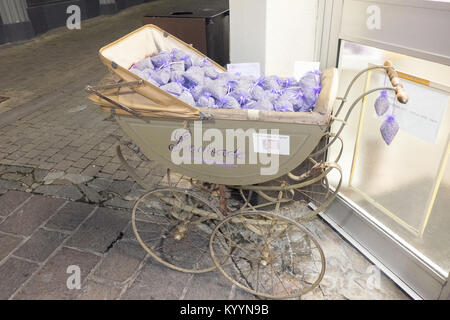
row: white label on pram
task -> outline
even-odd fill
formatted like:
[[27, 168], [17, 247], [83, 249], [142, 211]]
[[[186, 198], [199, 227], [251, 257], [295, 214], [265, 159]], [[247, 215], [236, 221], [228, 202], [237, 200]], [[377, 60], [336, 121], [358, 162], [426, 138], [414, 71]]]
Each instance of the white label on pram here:
[[253, 133], [253, 144], [255, 153], [271, 154], [286, 155], [290, 155], [290, 137], [286, 135], [263, 134]]

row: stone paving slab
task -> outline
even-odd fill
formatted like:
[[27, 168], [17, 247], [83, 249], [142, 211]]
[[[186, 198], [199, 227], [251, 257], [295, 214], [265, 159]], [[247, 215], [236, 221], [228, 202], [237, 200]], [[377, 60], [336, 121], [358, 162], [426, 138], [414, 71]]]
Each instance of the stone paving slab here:
[[76, 229], [81, 223], [95, 208], [95, 206], [83, 203], [77, 202], [68, 202], [62, 209], [47, 222], [46, 227], [52, 229], [68, 231], [72, 231]]
[[178, 300], [181, 296], [184, 289], [188, 281], [192, 275], [171, 270], [149, 259], [139, 275], [123, 296], [120, 298], [126, 300], [170, 300], [168, 299]]
[[183, 298], [186, 300], [220, 300], [227, 299], [231, 296], [232, 283], [226, 279], [217, 271], [207, 273], [194, 275], [190, 282], [190, 284]]
[[51, 231], [43, 229], [39, 229], [36, 233], [33, 234], [31, 238], [26, 241], [19, 249], [14, 252], [14, 256], [38, 262], [44, 262], [54, 251], [63, 241], [68, 235], [66, 234], [55, 231]]
[[21, 300], [62, 300], [71, 299], [79, 292], [67, 289], [67, 278], [68, 280], [67, 267], [74, 265], [80, 267], [82, 284], [85, 281], [87, 276], [97, 264], [101, 257], [92, 254], [75, 250], [68, 248], [62, 248], [55, 256], [51, 258], [41, 270], [33, 276], [29, 282], [18, 292], [14, 299]]
[[38, 264], [33, 263], [21, 260], [14, 258], [10, 258], [7, 262], [0, 266], [0, 300], [5, 300], [9, 298], [32, 274], [32, 273], [38, 269]]
[[122, 283], [128, 280], [134, 273], [146, 255], [146, 251], [144, 251], [142, 247], [135, 243], [120, 241], [109, 251], [95, 272], [94, 276], [107, 280]]
[[27, 193], [15, 191], [8, 191], [8, 192], [0, 197], [0, 216], [6, 217], [7, 216], [15, 209], [26, 200], [31, 197], [31, 195]]
[[80, 294], [75, 298], [78, 300], [115, 300], [119, 298], [123, 288], [116, 287], [116, 286], [103, 283], [99, 283], [92, 280], [88, 280], [86, 284], [83, 287]]
[[55, 211], [64, 204], [65, 200], [61, 199], [46, 198], [39, 196], [35, 196], [31, 199], [20, 208], [7, 218], [4, 222], [0, 224], [0, 231], [27, 236], [31, 235], [35, 229], [57, 212]]
[[116, 210], [105, 208], [100, 208], [86, 221], [85, 221], [72, 237], [67, 241], [67, 246], [83, 249], [88, 249], [100, 253], [105, 253], [112, 244], [118, 239], [128, 223], [130, 218], [130, 216]]
[[10, 254], [23, 240], [23, 238], [16, 236], [4, 234], [0, 233], [0, 262]]

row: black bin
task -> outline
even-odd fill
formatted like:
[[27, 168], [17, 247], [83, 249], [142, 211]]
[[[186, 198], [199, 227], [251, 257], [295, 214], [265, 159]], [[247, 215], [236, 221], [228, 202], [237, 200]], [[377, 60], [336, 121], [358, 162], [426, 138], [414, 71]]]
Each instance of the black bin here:
[[228, 0], [187, 0], [183, 1], [167, 0], [155, 5], [150, 12], [146, 13], [143, 19], [143, 24], [153, 24], [157, 26], [180, 39], [189, 44], [221, 65], [224, 66], [230, 62], [229, 55], [229, 36], [230, 32], [229, 17], [229, 4]]

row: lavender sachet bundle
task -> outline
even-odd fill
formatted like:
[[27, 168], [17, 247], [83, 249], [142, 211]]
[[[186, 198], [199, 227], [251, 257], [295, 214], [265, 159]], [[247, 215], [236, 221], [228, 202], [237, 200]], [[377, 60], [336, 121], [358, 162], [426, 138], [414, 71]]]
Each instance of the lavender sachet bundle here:
[[257, 77], [218, 71], [212, 62], [208, 59], [191, 55], [179, 49], [174, 49], [169, 52], [163, 52], [135, 63], [129, 70], [136, 75], [190, 105], [203, 108], [248, 109], [283, 112], [311, 112], [314, 108], [321, 90], [320, 71], [308, 73], [298, 81], [293, 78], [280, 78], [276, 76], [263, 76]]

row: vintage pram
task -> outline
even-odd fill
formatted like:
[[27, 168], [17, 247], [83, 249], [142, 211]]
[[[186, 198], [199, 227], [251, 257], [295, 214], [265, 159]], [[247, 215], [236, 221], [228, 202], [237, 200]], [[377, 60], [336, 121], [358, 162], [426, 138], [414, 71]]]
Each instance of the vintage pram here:
[[[339, 79], [337, 69], [324, 70], [321, 79], [322, 90], [313, 112], [285, 112], [194, 108], [130, 72], [129, 68], [136, 62], [160, 52], [178, 48], [192, 55], [207, 58], [189, 45], [153, 25], [147, 25], [101, 49], [100, 58], [112, 74], [97, 87], [88, 86], [86, 90], [91, 94], [90, 98], [105, 110], [112, 112], [123, 131], [148, 159], [154, 160], [167, 168], [168, 187], [150, 190], [137, 201], [132, 211], [132, 225], [138, 241], [153, 258], [170, 268], [183, 272], [202, 273], [217, 269], [236, 286], [260, 297], [279, 299], [299, 297], [317, 287], [325, 274], [325, 256], [317, 240], [302, 224], [324, 210], [333, 201], [341, 185], [342, 175], [338, 162], [342, 152], [343, 142], [339, 136], [353, 109], [367, 95], [380, 90], [390, 90], [395, 92], [399, 101], [406, 104], [408, 98], [390, 63], [361, 71], [350, 84], [343, 98], [337, 98]], [[373, 69], [385, 69], [393, 87], [377, 88], [364, 93], [354, 101], [336, 134], [330, 133], [330, 127], [339, 115], [354, 83], [363, 73]], [[238, 147], [221, 152], [212, 152], [216, 160], [208, 162], [202, 158], [208, 145], [212, 143], [211, 137], [202, 140], [209, 131], [226, 137], [227, 129], [235, 130]], [[277, 154], [278, 170], [268, 175], [262, 174], [262, 159], [269, 157], [268, 153]], [[170, 170], [191, 178], [189, 188], [171, 186]], [[145, 189], [149, 188], [126, 161], [119, 146], [117, 150], [120, 160], [131, 176]], [[182, 157], [190, 154], [190, 161], [174, 162], [172, 157], [176, 147], [184, 143], [189, 147]], [[338, 140], [340, 145], [336, 159], [326, 159], [326, 151]], [[339, 174], [341, 180], [331, 188], [326, 177], [333, 169]], [[342, 100], [339, 109], [333, 114], [333, 105], [337, 99]], [[219, 72], [227, 71], [211, 60]], [[242, 153], [240, 157], [236, 156], [238, 148]]]

